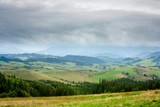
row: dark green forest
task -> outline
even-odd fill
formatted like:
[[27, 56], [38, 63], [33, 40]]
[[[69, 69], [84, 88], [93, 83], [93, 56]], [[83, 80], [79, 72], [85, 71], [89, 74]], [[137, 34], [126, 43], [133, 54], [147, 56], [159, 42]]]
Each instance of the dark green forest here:
[[156, 79], [157, 80], [141, 81], [137, 81], [129, 79], [124, 78], [115, 80], [109, 80], [101, 79], [99, 83], [79, 82], [74, 82], [71, 84], [66, 84], [58, 82], [52, 81], [43, 81], [45, 80], [37, 81], [25, 80], [19, 79], [14, 76], [6, 76], [0, 73], [0, 97], [27, 97], [50, 96], [65, 96], [70, 95], [89, 94], [103, 93], [110, 92], [125, 92], [134, 91], [160, 89], [160, 80]]
[[160, 80], [156, 79], [155, 80], [141, 81], [136, 81], [131, 79], [125, 78], [120, 78], [122, 79], [112, 80], [107, 80], [103, 79], [96, 85], [97, 86], [93, 88], [95, 88], [94, 93], [99, 93], [114, 92], [127, 92], [134, 91], [149, 90], [160, 89]]

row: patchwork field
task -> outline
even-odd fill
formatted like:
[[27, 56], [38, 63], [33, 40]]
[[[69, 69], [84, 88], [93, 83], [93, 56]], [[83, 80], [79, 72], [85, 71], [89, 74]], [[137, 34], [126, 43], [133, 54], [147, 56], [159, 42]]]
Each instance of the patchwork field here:
[[[155, 66], [153, 67], [156, 63], [153, 62], [153, 58], [141, 59], [133, 58], [129, 58], [120, 63], [107, 63], [95, 64], [97, 63], [91, 64], [85, 64], [79, 65], [78, 66], [76, 62], [67, 62], [69, 61], [63, 62], [45, 62], [41, 61], [41, 59], [35, 61], [29, 62], [31, 61], [26, 62], [20, 61], [14, 60], [16, 61], [0, 61], [0, 72], [6, 75], [14, 75], [18, 78], [30, 80], [45, 80], [58, 81], [66, 83], [77, 82], [86, 82], [84, 81], [91, 82], [99, 82], [100, 79], [111, 79], [128, 78], [142, 81], [155, 79], [160, 78], [160, 68]], [[133, 62], [135, 62], [131, 65], [128, 65], [132, 63]], [[140, 59], [140, 62], [136, 62], [139, 61]]]
[[160, 106], [160, 90], [153, 90], [149, 91], [144, 91], [132, 92], [114, 93], [101, 94], [89, 95], [70, 96], [54, 97], [39, 97], [13, 98], [0, 98], [0, 106], [3, 107], [7, 106], [22, 107], [22, 106], [29, 107], [67, 107], [90, 107], [156, 107]]
[[36, 62], [29, 63], [27, 64], [19, 62], [14, 62], [12, 61], [7, 63], [2, 61], [0, 63], [1, 64], [0, 68], [0, 72], [6, 75], [14, 75], [18, 78], [20, 78], [30, 80], [47, 80], [58, 81], [66, 83], [70, 83], [74, 81], [77, 82], [85, 82], [83, 81], [92, 82], [97, 82], [101, 79], [111, 79], [128, 78], [138, 80], [151, 80], [154, 78], [159, 78], [160, 76], [160, 69], [157, 67], [146, 67], [140, 66], [142, 67], [136, 66], [125, 66], [119, 65], [115, 63], [101, 64], [94, 64], [91, 66], [85, 66], [87, 65], [81, 66], [74, 64], [76, 63], [69, 62], [62, 64], [51, 63], [41, 62], [40, 61]]

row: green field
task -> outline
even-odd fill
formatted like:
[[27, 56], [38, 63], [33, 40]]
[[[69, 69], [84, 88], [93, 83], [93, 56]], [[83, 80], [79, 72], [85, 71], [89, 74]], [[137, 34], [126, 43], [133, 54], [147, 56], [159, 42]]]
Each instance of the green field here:
[[152, 63], [153, 59], [149, 58], [150, 59], [145, 59], [140, 62], [132, 64], [134, 65], [147, 66], [155, 66], [157, 64], [153, 62]]
[[132, 66], [129, 66], [125, 67], [120, 67], [104, 72], [93, 76], [93, 79], [98, 82], [101, 79], [112, 79], [125, 78], [129, 78], [137, 80], [143, 80], [141, 81], [147, 80], [151, 80], [154, 75], [158, 77], [160, 77], [160, 69], [157, 67], [147, 67], [149, 68], [144, 67]]
[[135, 75], [136, 74], [133, 70], [132, 67], [128, 66], [130, 67], [122, 67], [113, 69], [113, 70], [100, 75], [95, 75], [93, 78], [97, 81], [100, 79], [104, 78], [107, 79], [116, 79], [124, 77], [128, 77], [121, 73], [127, 73], [131, 75]]
[[54, 97], [35, 97], [17, 98], [0, 98], [0, 106], [3, 107], [8, 107], [12, 106], [17, 107], [156, 107], [160, 106], [160, 90], [152, 90], [150, 91], [144, 91], [132, 92], [114, 93], [101, 94], [89, 95], [70, 96]]

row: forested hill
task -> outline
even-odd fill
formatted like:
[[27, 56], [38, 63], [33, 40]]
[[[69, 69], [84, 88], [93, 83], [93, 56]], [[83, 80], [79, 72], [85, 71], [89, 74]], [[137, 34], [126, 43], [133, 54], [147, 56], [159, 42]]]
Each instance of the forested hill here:
[[0, 73], [0, 97], [21, 97], [38, 96], [55, 96], [68, 95], [72, 95], [74, 94], [73, 89], [72, 89], [67, 85], [60, 83], [56, 82], [52, 82], [52, 85], [50, 84], [45, 83], [37, 81], [29, 81], [15, 78], [15, 76], [6, 76]]
[[98, 63], [96, 64], [104, 63], [104, 61], [98, 58], [94, 57], [83, 56], [73, 55], [68, 55], [66, 56], [57, 58], [59, 59], [66, 60], [70, 62], [76, 61], [89, 64], [95, 64]]
[[12, 61], [19, 62], [25, 62], [21, 60], [22, 59], [16, 58], [7, 58], [3, 56], [1, 58], [0, 56], [0, 61], [8, 62]]

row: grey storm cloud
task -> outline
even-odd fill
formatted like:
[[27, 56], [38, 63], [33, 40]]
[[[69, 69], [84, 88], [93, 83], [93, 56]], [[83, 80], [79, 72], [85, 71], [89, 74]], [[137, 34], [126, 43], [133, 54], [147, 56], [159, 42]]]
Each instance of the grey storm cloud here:
[[160, 0], [68, 0], [6, 0], [0, 0], [0, 44], [15, 44], [38, 45], [48, 45], [46, 46], [57, 44], [67, 44], [90, 45], [129, 45], [138, 46], [136, 45], [159, 46], [160, 44], [160, 7]]

